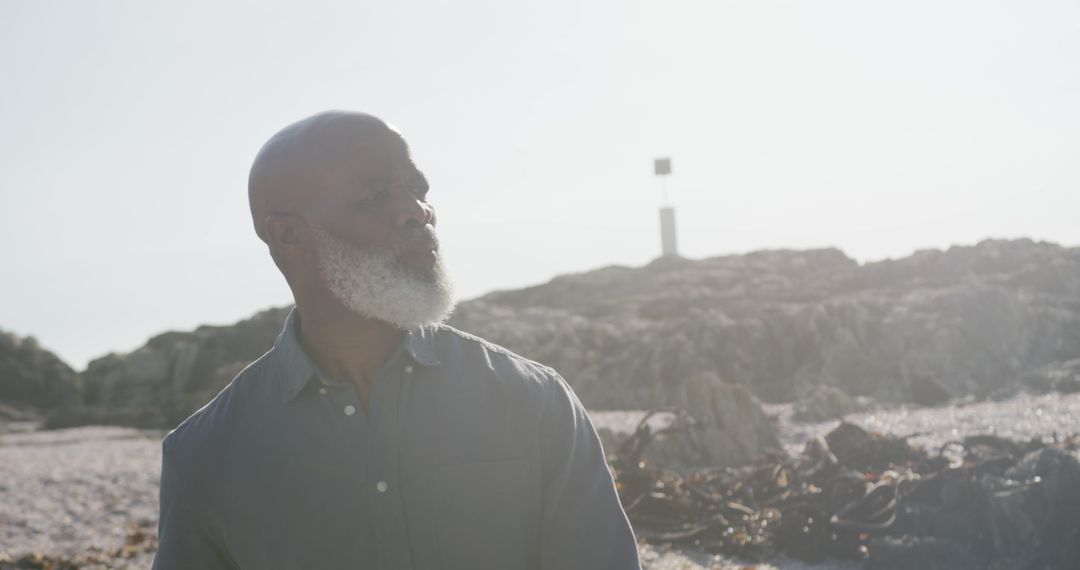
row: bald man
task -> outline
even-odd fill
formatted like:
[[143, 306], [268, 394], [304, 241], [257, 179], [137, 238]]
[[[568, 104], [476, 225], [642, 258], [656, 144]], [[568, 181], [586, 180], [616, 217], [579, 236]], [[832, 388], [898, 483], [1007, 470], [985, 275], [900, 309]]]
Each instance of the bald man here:
[[160, 547], [154, 563], [155, 570], [236, 569], [594, 570], [639, 569], [636, 545], [593, 426], [571, 389], [554, 370], [441, 323], [452, 309], [452, 289], [434, 231], [437, 216], [428, 200], [428, 184], [400, 133], [376, 117], [359, 113], [327, 112], [300, 121], [275, 134], [260, 151], [249, 174], [249, 199], [255, 228], [290, 287], [296, 301], [273, 348], [241, 373], [213, 400], [165, 437], [161, 481]]

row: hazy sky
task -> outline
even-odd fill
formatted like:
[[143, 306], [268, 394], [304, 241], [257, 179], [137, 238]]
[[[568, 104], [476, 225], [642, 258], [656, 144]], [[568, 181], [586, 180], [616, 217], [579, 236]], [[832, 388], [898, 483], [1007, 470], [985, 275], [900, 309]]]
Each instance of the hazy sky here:
[[261, 142], [289, 122], [331, 107], [377, 113], [403, 130], [430, 181], [445, 250], [463, 299], [610, 264], [641, 265], [658, 255], [659, 182], [652, 176], [652, 158], [672, 155], [671, 198], [677, 208], [680, 248], [687, 257], [703, 257], [767, 248], [839, 247], [859, 261], [901, 256], [922, 248], [974, 243], [986, 237], [1028, 237], [1080, 245], [1080, 1], [638, 1], [625, 0], [317, 2], [205, 2], [0, 0], [0, 236], [7, 247], [0, 282], [0, 328], [36, 338], [77, 368], [108, 351], [129, 351], [162, 330], [228, 323], [292, 298], [251, 227], [246, 202], [246, 173]]

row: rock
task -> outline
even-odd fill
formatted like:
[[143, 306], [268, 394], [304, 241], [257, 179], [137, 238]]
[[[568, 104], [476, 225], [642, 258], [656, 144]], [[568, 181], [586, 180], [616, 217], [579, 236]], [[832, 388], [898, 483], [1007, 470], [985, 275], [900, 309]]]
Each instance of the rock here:
[[870, 555], [866, 565], [867, 570], [985, 570], [985, 562], [972, 555], [955, 543], [930, 537], [902, 536], [904, 537], [884, 537], [872, 540], [869, 547]]
[[1053, 363], [1042, 368], [1031, 372], [1024, 379], [1024, 384], [1029, 388], [1038, 393], [1058, 392], [1064, 394], [1069, 394], [1080, 392], [1080, 358], [1067, 361]]
[[[656, 457], [658, 463], [680, 466], [739, 466], [748, 464], [770, 453], [780, 453], [781, 448], [775, 426], [747, 388], [726, 383], [713, 376], [706, 379], [692, 379], [683, 384], [668, 404], [687, 411], [695, 421], [695, 429], [690, 443], [684, 438], [681, 444], [671, 446], [676, 451], [662, 458]], [[655, 453], [664, 453], [665, 445], [657, 445], [652, 447]]]
[[[677, 410], [685, 413], [685, 419], [672, 412], [659, 413], [649, 423], [653, 432], [657, 433], [673, 425], [679, 428], [657, 436], [646, 449], [642, 458], [648, 463], [683, 470], [705, 466], [737, 467], [749, 464], [768, 455], [782, 453], [775, 426], [756, 400], [746, 388], [725, 383], [716, 378], [703, 381], [693, 381], [682, 383], [665, 404], [656, 407]], [[629, 437], [630, 433], [617, 433], [601, 428], [600, 433], [607, 453], [615, 453]]]
[[14, 408], [33, 408], [39, 410], [51, 409], [79, 403], [82, 399], [80, 378], [71, 368], [52, 353], [41, 347], [34, 337], [21, 338], [0, 330], [0, 402]]
[[1028, 370], [1080, 358], [1080, 309], [1073, 300], [1080, 296], [1080, 249], [1024, 240], [987, 240], [974, 246], [919, 252], [906, 258], [859, 265], [836, 250], [759, 252], [700, 260], [668, 259], [639, 268], [611, 267], [581, 274], [560, 276], [541, 286], [493, 293], [461, 305], [450, 323], [561, 370], [590, 409], [641, 409], [671, 379], [709, 372], [749, 389], [765, 402], [791, 401], [819, 386], [833, 386], [851, 397], [868, 396], [885, 403], [923, 402], [937, 404], [953, 396], [973, 395], [982, 398], [1014, 385]]
[[0, 425], [12, 422], [34, 422], [42, 419], [42, 414], [35, 409], [25, 406], [18, 406], [7, 404], [0, 402]]
[[747, 388], [716, 381], [708, 382], [700, 381], [686, 383], [685, 409], [697, 420], [703, 454], [701, 465], [720, 466], [736, 466], [748, 464], [770, 452], [779, 453], [781, 448], [773, 423]]
[[796, 402], [793, 410], [792, 419], [796, 421], [814, 423], [840, 419], [847, 415], [865, 411], [873, 407], [872, 399], [864, 398], [853, 398], [834, 386], [819, 386], [812, 389], [809, 395]]
[[932, 376], [927, 374], [922, 374], [914, 377], [911, 382], [912, 402], [922, 406], [930, 407], [943, 405], [949, 402], [952, 396], [944, 386]]
[[38, 428], [43, 421], [44, 415], [36, 409], [23, 405], [11, 405], [0, 402], [0, 435], [13, 432], [30, 431]]
[[[701, 389], [722, 380], [766, 402], [790, 402], [805, 394], [812, 399], [801, 407], [806, 418], [843, 416], [850, 400], [869, 398], [884, 403], [917, 402], [936, 406], [954, 396], [983, 398], [1012, 391], [1032, 371], [1080, 359], [1080, 249], [1024, 240], [988, 240], [973, 246], [919, 252], [903, 259], [860, 264], [834, 249], [803, 251], [766, 251], [696, 260], [681, 258], [659, 260], [640, 268], [616, 267], [557, 277], [544, 285], [494, 293], [460, 304], [450, 324], [558, 369], [590, 410], [645, 409], [711, 400]], [[270, 349], [288, 309], [268, 310], [234, 325], [160, 334], [129, 355], [108, 355], [91, 363], [81, 377], [83, 398], [63, 380], [44, 382], [89, 408], [145, 407], [162, 411], [166, 425], [201, 406], [231, 379], [231, 373]], [[1072, 380], [1056, 382], [1057, 389], [1072, 390]], [[0, 375], [0, 395], [13, 389]], [[1063, 365], [1071, 380], [1080, 365]], [[54, 398], [37, 395], [38, 399], [55, 408]]]
[[82, 407], [53, 414], [46, 422], [47, 427], [70, 427], [89, 424], [106, 424], [139, 427], [171, 428], [207, 402], [232, 380], [241, 369], [271, 348], [276, 337], [279, 333], [288, 309], [280, 308], [260, 312], [251, 318], [229, 326], [203, 326], [191, 332], [169, 332], [154, 337], [142, 347], [126, 355], [110, 354], [91, 362], [83, 375], [86, 395]]
[[848, 423], [842, 423], [824, 437], [828, 447], [843, 466], [859, 472], [875, 471], [880, 473], [893, 465], [918, 460], [922, 454], [901, 438], [870, 433], [858, 426]]

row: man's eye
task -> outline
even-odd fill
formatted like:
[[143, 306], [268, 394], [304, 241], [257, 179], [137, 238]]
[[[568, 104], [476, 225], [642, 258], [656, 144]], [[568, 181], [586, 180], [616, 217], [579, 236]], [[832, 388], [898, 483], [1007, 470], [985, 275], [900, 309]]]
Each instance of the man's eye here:
[[356, 201], [354, 205], [360, 208], [368, 208], [378, 206], [384, 204], [388, 197], [389, 191], [384, 189], [373, 192], [363, 198]]
[[429, 189], [425, 186], [418, 186], [410, 189], [410, 190], [415, 197], [420, 200], [425, 200]]

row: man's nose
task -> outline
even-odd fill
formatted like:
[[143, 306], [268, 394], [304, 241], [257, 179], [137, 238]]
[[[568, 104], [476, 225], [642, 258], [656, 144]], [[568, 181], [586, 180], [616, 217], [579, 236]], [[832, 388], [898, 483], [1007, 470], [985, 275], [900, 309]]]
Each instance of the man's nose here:
[[428, 203], [408, 190], [400, 193], [397, 223], [399, 227], [405, 227], [412, 224], [416, 224], [425, 225], [429, 223], [434, 224], [435, 217], [433, 207]]

